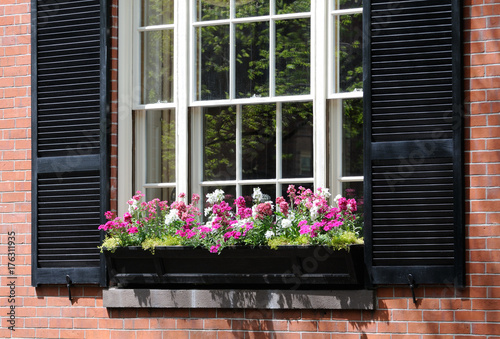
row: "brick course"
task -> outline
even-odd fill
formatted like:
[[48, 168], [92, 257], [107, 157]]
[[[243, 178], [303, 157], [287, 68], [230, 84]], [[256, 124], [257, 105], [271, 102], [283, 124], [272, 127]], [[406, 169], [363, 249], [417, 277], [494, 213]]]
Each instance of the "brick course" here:
[[[418, 305], [413, 304], [408, 288], [378, 288], [377, 293], [378, 310], [373, 311], [259, 310], [130, 309], [124, 310], [102, 308], [102, 289], [94, 287], [73, 287], [74, 301], [68, 301], [66, 286], [44, 286], [36, 289], [30, 286], [31, 221], [30, 124], [30, 0], [2, 0], [0, 7], [0, 192], [0, 253], [6, 254], [7, 232], [16, 231], [16, 332], [8, 330], [7, 315], [9, 304], [6, 297], [9, 293], [5, 254], [1, 257], [0, 283], [0, 337], [29, 338], [248, 338], [391, 338], [499, 338], [500, 332], [500, 141], [500, 7], [497, 0], [466, 0], [464, 6], [465, 102], [463, 111], [466, 125], [465, 153], [467, 229], [467, 289], [456, 289], [452, 286], [438, 287], [421, 287], [417, 289]], [[113, 0], [112, 79], [112, 127], [111, 188], [112, 208], [116, 209], [117, 139], [118, 120], [117, 115], [117, 0]]]

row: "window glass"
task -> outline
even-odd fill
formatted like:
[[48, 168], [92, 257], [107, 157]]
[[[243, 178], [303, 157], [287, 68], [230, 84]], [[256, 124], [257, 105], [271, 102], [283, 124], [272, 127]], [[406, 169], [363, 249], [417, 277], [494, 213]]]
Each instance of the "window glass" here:
[[275, 105], [249, 105], [243, 106], [242, 113], [242, 179], [267, 179], [276, 178], [276, 110]]
[[276, 186], [274, 185], [247, 185], [242, 187], [242, 195], [245, 199], [247, 203], [247, 207], [248, 207], [252, 206], [253, 202], [253, 198], [252, 197], [254, 188], [260, 188], [262, 193], [262, 202], [268, 201], [272, 201], [274, 203], [276, 199]]
[[347, 9], [358, 8], [363, 6], [362, 1], [363, 0], [335, 0], [335, 9]]
[[175, 182], [175, 152], [176, 148], [175, 143], [175, 114], [173, 110], [164, 110], [160, 111], [146, 111], [146, 129], [145, 133], [146, 141], [146, 183], [162, 183]]
[[[200, 21], [228, 19], [229, 17], [230, 0], [196, 0], [196, 6], [197, 20]], [[183, 1], [189, 1], [185, 0]]]
[[276, 0], [276, 13], [279, 14], [286, 14], [295, 13], [310, 12], [311, 0]]
[[269, 96], [269, 22], [259, 22], [239, 24], [236, 25], [236, 94], [237, 98], [247, 98], [254, 97]]
[[313, 177], [313, 105], [310, 103], [291, 103], [283, 104], [282, 109], [282, 177], [286, 178]]
[[223, 200], [228, 203], [232, 208], [233, 206], [234, 201], [236, 198], [236, 190], [235, 186], [231, 186], [227, 185], [229, 186], [207, 186], [203, 187], [203, 194], [201, 200], [205, 205], [206, 203], [206, 198], [207, 194], [212, 193], [217, 189], [219, 189], [223, 190], [225, 194], [225, 198]]
[[236, 180], [236, 109], [233, 105], [228, 107], [212, 107], [203, 109], [203, 150], [198, 151], [203, 153], [203, 181], [220, 180]]
[[310, 94], [310, 19], [293, 19], [276, 21], [276, 96]]
[[342, 176], [363, 176], [363, 103], [362, 99], [350, 99], [348, 100], [343, 100], [342, 144]]
[[142, 50], [142, 103], [146, 104], [151, 103], [158, 103], [173, 102], [173, 30], [159, 30], [157, 31], [141, 32]]
[[337, 92], [350, 92], [358, 90], [361, 91], [363, 87], [362, 58], [362, 13], [357, 14], [336, 16], [334, 21], [335, 33], [335, 39], [338, 39], [337, 47], [335, 51], [335, 55], [337, 84], [336, 83]]
[[199, 56], [197, 67], [197, 100], [203, 100], [226, 99], [229, 97], [229, 63], [230, 56], [229, 33], [229, 25], [221, 25], [217, 26], [210, 26], [200, 27], [196, 29], [197, 43], [197, 53]]
[[259, 16], [269, 15], [269, 0], [236, 0], [235, 4], [236, 8], [236, 18], [248, 17]]
[[174, 0], [143, 0], [142, 5], [142, 9], [141, 26], [163, 25], [168, 24], [173, 24], [174, 14]]

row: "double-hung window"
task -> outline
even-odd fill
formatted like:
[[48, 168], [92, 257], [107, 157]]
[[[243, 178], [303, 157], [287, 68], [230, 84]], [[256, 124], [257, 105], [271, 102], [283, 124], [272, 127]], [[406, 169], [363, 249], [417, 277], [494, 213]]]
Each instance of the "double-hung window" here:
[[130, 25], [120, 25], [120, 34], [128, 34], [133, 38], [125, 42], [128, 52], [120, 54], [120, 68], [131, 73], [120, 81], [128, 89], [120, 93], [125, 100], [120, 100], [124, 119], [119, 120], [130, 147], [121, 147], [120, 168], [128, 168], [120, 178], [121, 192], [145, 191], [147, 199], [156, 197], [171, 201], [181, 192], [197, 193], [202, 196], [220, 187], [230, 196], [251, 195], [254, 187], [259, 187], [272, 199], [285, 194], [289, 184], [307, 187], [330, 187], [333, 193], [362, 196], [362, 143], [362, 5], [360, 0], [343, 1], [279, 0], [198, 0], [186, 1], [164, 0], [143, 0], [139, 1], [122, 1], [130, 6], [120, 6], [120, 21], [130, 21]]

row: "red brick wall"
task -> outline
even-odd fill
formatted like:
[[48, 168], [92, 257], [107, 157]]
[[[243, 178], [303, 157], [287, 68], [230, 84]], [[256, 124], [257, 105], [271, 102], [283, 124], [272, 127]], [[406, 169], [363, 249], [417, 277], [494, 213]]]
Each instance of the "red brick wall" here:
[[[47, 286], [35, 289], [30, 286], [30, 218], [30, 16], [28, 0], [2, 0], [0, 7], [0, 245], [1, 262], [0, 313], [1, 322], [0, 337], [31, 338], [228, 338], [393, 338], [500, 338], [500, 35], [500, 5], [497, 0], [466, 0], [464, 9], [465, 96], [464, 115], [466, 123], [465, 135], [467, 232], [467, 288], [459, 291], [451, 286], [417, 288], [418, 305], [414, 305], [408, 288], [380, 288], [377, 293], [377, 311], [329, 311], [301, 310], [280, 311], [260, 310], [190, 310], [186, 309], [166, 310], [135, 309], [123, 310], [109, 310], [102, 307], [102, 289], [95, 287], [73, 287], [74, 302], [68, 301], [66, 286]], [[8, 330], [9, 295], [7, 261], [7, 234], [16, 231], [16, 332]], [[116, 178], [117, 116], [117, 31], [113, 28], [113, 69], [112, 84], [113, 138], [112, 176]], [[111, 182], [113, 200], [116, 195], [116, 179]], [[112, 11], [116, 27], [117, 8], [115, 4]]]

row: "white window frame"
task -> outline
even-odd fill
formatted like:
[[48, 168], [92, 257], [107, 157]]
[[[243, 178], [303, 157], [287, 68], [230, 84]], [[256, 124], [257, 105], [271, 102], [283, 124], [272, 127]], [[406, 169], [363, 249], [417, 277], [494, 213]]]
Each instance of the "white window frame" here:
[[359, 14], [364, 12], [362, 7], [350, 9], [335, 9], [334, 4], [336, 0], [330, 0], [328, 4], [328, 31], [333, 35], [336, 31], [336, 36], [328, 36], [327, 42], [328, 48], [328, 57], [327, 64], [328, 74], [335, 74], [327, 79], [328, 87], [327, 103], [328, 107], [327, 111], [329, 115], [330, 145], [338, 145], [331, 148], [329, 160], [329, 181], [331, 191], [337, 194], [343, 194], [343, 183], [354, 182], [364, 182], [364, 176], [344, 176], [342, 170], [343, 165], [342, 148], [343, 143], [342, 132], [343, 119], [342, 110], [342, 101], [348, 99], [363, 99], [363, 91], [345, 92], [340, 92], [336, 87], [339, 82], [335, 77], [340, 76], [336, 70], [339, 66], [335, 56], [335, 51], [336, 45], [339, 41], [338, 30], [334, 30], [335, 18], [342, 15]]
[[[195, 71], [195, 27], [214, 23], [207, 21], [193, 24], [196, 14], [191, 1], [176, 0], [175, 5], [174, 24], [138, 29], [140, 8], [140, 0], [119, 0], [118, 107], [118, 197], [119, 213], [123, 213], [128, 199], [136, 188], [132, 187], [133, 168], [132, 139], [133, 134], [132, 117], [133, 111], [148, 110], [174, 109], [176, 117], [176, 183], [146, 183], [144, 173], [145, 162], [137, 159], [140, 164], [137, 171], [136, 183], [141, 187], [175, 187], [177, 192], [188, 192], [191, 176], [193, 188], [197, 177], [199, 186], [211, 185], [215, 182], [201, 182], [199, 170], [189, 173], [190, 161], [192, 167], [201, 168], [200, 160], [189, 159], [189, 108], [194, 107], [194, 115], [200, 107], [274, 103], [278, 106], [283, 102], [300, 101], [313, 101], [313, 155], [314, 159], [313, 182], [315, 187], [325, 187], [330, 180], [332, 193], [342, 193], [342, 182], [362, 181], [364, 177], [342, 177], [341, 172], [342, 119], [341, 99], [362, 98], [363, 92], [341, 93], [334, 93], [333, 80], [328, 79], [328, 74], [334, 74], [333, 55], [334, 46], [331, 34], [335, 15], [344, 14], [361, 13], [362, 9], [348, 10], [332, 10], [335, 0], [311, 0], [311, 12], [306, 17], [303, 13], [286, 15], [270, 15], [270, 20], [288, 18], [311, 17], [311, 73], [310, 94], [290, 97], [284, 96], [274, 97], [274, 69], [270, 69], [270, 96], [265, 98], [235, 99], [233, 89], [231, 98], [227, 100], [196, 101], [195, 90], [196, 76]], [[172, 103], [164, 103], [141, 105], [139, 101], [141, 90], [140, 85], [140, 56], [140, 31], [160, 28], [174, 29], [174, 98]], [[329, 140], [337, 145], [328, 157], [327, 140], [327, 112], [331, 112], [329, 127], [336, 140]], [[258, 17], [235, 19], [233, 14], [233, 18], [216, 23], [256, 22]], [[274, 67], [274, 54], [270, 53], [270, 67]], [[231, 44], [231, 55], [235, 54], [235, 45]], [[271, 179], [269, 183], [279, 183], [280, 179]], [[270, 39], [270, 48], [274, 48], [274, 39]], [[231, 67], [231, 77], [234, 77], [235, 67]], [[268, 182], [265, 180], [257, 180], [256, 184]], [[140, 133], [140, 126], [136, 125], [136, 133]], [[238, 188], [241, 183], [238, 178], [235, 183]], [[290, 184], [290, 178], [281, 180]], [[222, 182], [226, 185], [232, 182]]]

